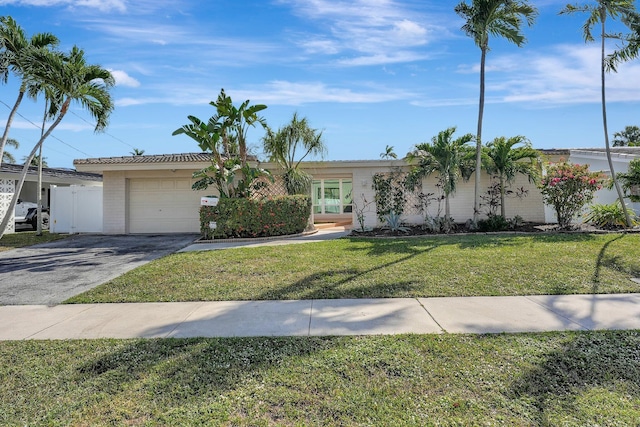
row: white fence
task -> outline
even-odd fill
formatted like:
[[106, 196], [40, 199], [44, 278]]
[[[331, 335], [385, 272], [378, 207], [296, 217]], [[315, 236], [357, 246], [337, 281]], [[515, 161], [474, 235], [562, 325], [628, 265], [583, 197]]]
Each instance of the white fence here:
[[50, 223], [50, 232], [55, 233], [101, 233], [103, 229], [103, 190], [101, 186], [73, 186], [65, 187], [51, 186]]

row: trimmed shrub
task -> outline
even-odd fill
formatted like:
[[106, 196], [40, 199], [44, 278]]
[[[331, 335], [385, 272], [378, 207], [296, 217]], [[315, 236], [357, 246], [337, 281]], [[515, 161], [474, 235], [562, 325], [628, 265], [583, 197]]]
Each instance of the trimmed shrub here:
[[[259, 200], [255, 200], [244, 198], [224, 198], [220, 200], [217, 206], [201, 206], [200, 213], [201, 232], [205, 238], [236, 238], [265, 237], [301, 233], [307, 225], [311, 210], [311, 200], [309, 196], [303, 195], [294, 196], [282, 196]], [[210, 222], [217, 222], [214, 230], [210, 230]]]

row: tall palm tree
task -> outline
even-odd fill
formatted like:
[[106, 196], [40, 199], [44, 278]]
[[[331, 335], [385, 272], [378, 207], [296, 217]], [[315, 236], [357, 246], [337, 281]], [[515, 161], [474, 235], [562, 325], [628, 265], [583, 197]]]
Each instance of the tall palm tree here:
[[[606, 21], [608, 17], [614, 20], [621, 17], [625, 23], [630, 24], [624, 19], [627, 17], [631, 18], [632, 22], [635, 15], [635, 0], [597, 0], [592, 3], [583, 5], [568, 5], [559, 13], [566, 14], [581, 12], [587, 13], [588, 17], [583, 26], [583, 35], [585, 42], [590, 42], [595, 41], [592, 31], [594, 25], [600, 23], [601, 55], [601, 98], [603, 125], [605, 144], [605, 150], [610, 170], [611, 175], [621, 206], [625, 207], [624, 196], [621, 187], [616, 177], [611, 156], [610, 145], [608, 133], [606, 103], [606, 72], [608, 67], [615, 70], [616, 61], [607, 61], [605, 54], [605, 40], [611, 36], [606, 33]], [[627, 227], [631, 227], [632, 223], [631, 219], [626, 209], [623, 209]], [[619, 51], [624, 52], [624, 47]], [[621, 38], [619, 35], [614, 38]], [[615, 58], [616, 53], [612, 54]]]
[[[58, 53], [44, 50], [38, 50], [33, 52], [35, 63], [50, 64], [46, 67], [39, 67], [29, 71], [34, 80], [46, 85], [49, 89], [48, 97], [50, 104], [49, 112], [56, 117], [43, 134], [28, 156], [20, 176], [14, 195], [7, 212], [13, 211], [27, 174], [29, 164], [46, 139], [63, 119], [72, 103], [80, 104], [96, 121], [95, 132], [102, 131], [106, 128], [110, 114], [113, 109], [113, 103], [109, 90], [116, 82], [109, 71], [97, 65], [87, 64], [83, 50], [74, 45], [69, 54], [62, 55]], [[0, 238], [3, 236], [8, 224], [11, 215], [5, 214], [0, 225]]]
[[472, 38], [481, 51], [480, 72], [480, 88], [478, 120], [476, 138], [476, 160], [474, 198], [474, 208], [473, 221], [477, 221], [479, 210], [482, 151], [482, 126], [484, 110], [485, 86], [485, 69], [486, 55], [489, 50], [489, 35], [500, 37], [521, 47], [527, 41], [521, 30], [522, 24], [532, 25], [537, 15], [537, 9], [532, 6], [525, 0], [471, 0], [471, 5], [463, 1], [454, 8], [455, 12], [465, 20], [462, 30]]
[[412, 172], [412, 182], [437, 172], [445, 199], [445, 219], [450, 220], [450, 209], [449, 196], [455, 193], [459, 178], [469, 179], [474, 169], [474, 149], [468, 145], [474, 138], [472, 134], [466, 134], [456, 139], [452, 138], [457, 128], [452, 127], [440, 132], [437, 136], [433, 137], [431, 143], [423, 143], [416, 145], [414, 150], [406, 157], [409, 161], [418, 161]]
[[323, 157], [327, 150], [322, 137], [322, 132], [310, 127], [306, 118], [299, 119], [295, 112], [290, 123], [274, 132], [269, 130], [263, 141], [264, 152], [270, 156], [270, 161], [274, 162], [284, 169], [284, 182], [288, 194], [309, 194], [312, 179], [311, 175], [299, 169], [300, 163], [310, 155]]
[[34, 35], [29, 39], [23, 30], [11, 16], [1, 16], [0, 21], [0, 78], [5, 84], [11, 71], [22, 80], [17, 98], [7, 120], [0, 144], [0, 158], [3, 158], [4, 150], [8, 140], [9, 130], [25, 93], [33, 93], [30, 86], [35, 82], [30, 76], [30, 71], [35, 67], [48, 65], [35, 63], [32, 54], [35, 50], [48, 49], [55, 47], [59, 42], [55, 35], [48, 33], [39, 33]]
[[[10, 152], [4, 151], [3, 153], [2, 162], [11, 163], [15, 163], [16, 161], [14, 157]], [[14, 148], [19, 148], [19, 142], [14, 139], [10, 138], [6, 140], [6, 145], [11, 146]]]
[[[505, 208], [505, 199], [506, 187], [514, 181], [517, 175], [524, 175], [531, 181], [537, 181], [540, 155], [537, 150], [533, 149], [529, 141], [524, 136], [516, 136], [511, 138], [499, 137], [487, 144], [487, 171], [498, 176], [500, 187], [501, 216], [506, 217]], [[514, 146], [522, 144], [522, 145], [514, 148]]]

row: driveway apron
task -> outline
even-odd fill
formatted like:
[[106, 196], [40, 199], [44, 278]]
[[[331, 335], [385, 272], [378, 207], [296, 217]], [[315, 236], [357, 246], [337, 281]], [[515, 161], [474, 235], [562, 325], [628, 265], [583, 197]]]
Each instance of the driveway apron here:
[[117, 277], [126, 272], [147, 263], [152, 260], [175, 252], [192, 243], [198, 236], [194, 234], [168, 234], [166, 235], [75, 235], [63, 240], [2, 252], [0, 252], [0, 305], [12, 305], [33, 304], [54, 305]]

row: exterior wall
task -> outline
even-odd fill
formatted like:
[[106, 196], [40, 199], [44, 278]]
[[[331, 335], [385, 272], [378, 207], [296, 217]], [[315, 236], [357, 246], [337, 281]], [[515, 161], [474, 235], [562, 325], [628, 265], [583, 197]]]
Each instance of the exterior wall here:
[[[505, 200], [506, 214], [509, 219], [519, 214], [525, 221], [538, 222], [545, 222], [545, 212], [541, 194], [535, 184], [529, 182], [527, 178], [519, 176], [509, 188], [514, 189], [522, 187], [528, 192], [523, 198], [509, 197]], [[409, 172], [409, 166], [402, 163], [384, 166], [377, 162], [369, 166], [353, 168], [353, 196], [356, 205], [360, 207], [364, 205], [364, 199], [368, 202], [375, 200], [375, 191], [373, 187], [373, 177], [376, 173], [390, 171], [391, 166], [400, 166], [404, 172]], [[473, 177], [468, 181], [459, 180], [455, 193], [450, 196], [449, 201], [451, 212], [451, 216], [457, 223], [463, 223], [473, 217], [474, 182]], [[376, 227], [381, 225], [376, 216], [375, 203], [368, 206], [366, 213], [365, 227]], [[422, 193], [437, 193], [437, 174], [424, 179], [422, 185]], [[403, 220], [410, 224], [421, 224], [424, 220], [423, 215], [415, 214], [404, 215]], [[480, 186], [483, 191], [487, 191], [491, 180], [489, 175], [484, 173]], [[438, 201], [432, 201], [428, 207], [429, 215], [438, 216]], [[444, 199], [441, 204], [439, 214], [443, 217], [445, 210]], [[354, 226], [358, 226], [356, 215], [354, 207], [353, 222]], [[486, 209], [481, 208], [481, 217], [486, 216]], [[323, 175], [328, 174], [329, 170], [322, 171]]]
[[128, 207], [126, 177], [126, 171], [108, 171], [103, 174], [103, 232], [109, 234], [124, 234], [128, 232], [126, 225]]

